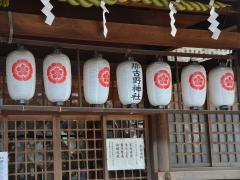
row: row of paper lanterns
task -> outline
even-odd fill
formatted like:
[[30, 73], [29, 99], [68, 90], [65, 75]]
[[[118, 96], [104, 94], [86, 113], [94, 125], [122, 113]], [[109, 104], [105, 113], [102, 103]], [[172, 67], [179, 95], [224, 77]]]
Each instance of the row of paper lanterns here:
[[[36, 81], [36, 67], [34, 57], [30, 51], [21, 48], [10, 53], [7, 57], [6, 65], [7, 85], [10, 97], [23, 105], [34, 96]], [[43, 72], [45, 93], [49, 101], [61, 105], [70, 98], [71, 90], [71, 66], [69, 58], [64, 54], [59, 51], [55, 51], [54, 53], [49, 55], [44, 59], [43, 66]], [[110, 63], [99, 55], [85, 62], [83, 70], [83, 76], [84, 96], [87, 102], [94, 105], [103, 104], [107, 101], [109, 92], [110, 78]], [[128, 58], [130, 59], [119, 64], [116, 71], [118, 92], [121, 103], [125, 105], [137, 104], [141, 102], [143, 94], [143, 74], [141, 65], [132, 58]], [[170, 67], [166, 62], [158, 61], [148, 66], [146, 73], [146, 79], [148, 99], [151, 105], [159, 107], [165, 107], [170, 103], [172, 96], [172, 75]], [[183, 103], [186, 107], [195, 108], [203, 106], [206, 100], [207, 78], [205, 68], [196, 62], [183, 68], [181, 75], [181, 82]], [[235, 87], [234, 74], [231, 68], [224, 66], [219, 66], [209, 72], [209, 91], [211, 103], [217, 107], [233, 106], [235, 97]]]

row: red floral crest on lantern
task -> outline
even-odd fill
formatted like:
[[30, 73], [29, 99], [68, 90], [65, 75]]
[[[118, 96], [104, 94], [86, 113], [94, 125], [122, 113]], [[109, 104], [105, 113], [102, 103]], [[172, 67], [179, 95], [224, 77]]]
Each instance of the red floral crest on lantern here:
[[234, 81], [234, 75], [231, 73], [225, 73], [221, 78], [221, 84], [224, 89], [229, 91], [234, 90], [235, 86]]
[[206, 79], [203, 73], [199, 71], [197, 71], [190, 75], [189, 80], [190, 85], [193, 89], [200, 90], [204, 89], [206, 85]]
[[110, 69], [109, 67], [106, 67], [102, 68], [98, 74], [98, 78], [100, 83], [103, 87], [109, 87], [110, 81]]
[[161, 70], [157, 72], [156, 72], [154, 76], [154, 82], [157, 87], [161, 89], [168, 89], [170, 86], [171, 78], [169, 72], [165, 70]]
[[48, 80], [53, 83], [55, 84], [59, 83], [63, 83], [66, 79], [67, 73], [65, 66], [60, 63], [53, 63], [48, 67], [47, 72]]
[[13, 64], [12, 69], [13, 76], [16, 80], [23, 81], [28, 81], [32, 76], [32, 66], [30, 62], [28, 60], [24, 59], [20, 59], [18, 60]]

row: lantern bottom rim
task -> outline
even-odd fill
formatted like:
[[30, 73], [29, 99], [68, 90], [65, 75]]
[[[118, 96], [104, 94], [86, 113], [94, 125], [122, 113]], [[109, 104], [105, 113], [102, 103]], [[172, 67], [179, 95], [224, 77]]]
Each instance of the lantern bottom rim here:
[[219, 109], [222, 110], [228, 110], [229, 108], [229, 106], [227, 105], [226, 105], [219, 106]]
[[155, 108], [159, 109], [167, 109], [167, 106], [163, 105], [160, 105]]
[[64, 101], [57, 101], [59, 102], [55, 102], [55, 105], [59, 106], [63, 106], [64, 105]]
[[129, 104], [128, 103], [127, 108], [137, 108], [137, 104]]
[[190, 109], [193, 110], [199, 110], [199, 107], [197, 106], [191, 106]]
[[26, 105], [27, 104], [27, 100], [21, 99], [20, 100], [16, 100], [16, 103], [19, 105]]

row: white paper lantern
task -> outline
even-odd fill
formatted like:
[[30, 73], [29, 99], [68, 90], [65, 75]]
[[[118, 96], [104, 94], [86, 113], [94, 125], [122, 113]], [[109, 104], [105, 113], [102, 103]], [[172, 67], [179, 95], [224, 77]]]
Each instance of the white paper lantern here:
[[24, 104], [33, 97], [35, 92], [36, 78], [36, 71], [35, 60], [33, 54], [29, 51], [22, 48], [24, 47], [20, 47], [19, 49], [12, 52], [7, 56], [6, 62], [6, 66], [7, 84], [9, 95], [12, 99], [16, 101], [20, 104]]
[[147, 68], [146, 75], [147, 91], [148, 97], [150, 104], [154, 106], [158, 106], [161, 108], [162, 108], [170, 103], [172, 95], [172, 80], [171, 69], [169, 65], [167, 63], [158, 61], [152, 64]]
[[228, 67], [220, 66], [222, 67], [218, 67], [210, 71], [209, 76], [209, 88], [210, 100], [213, 105], [217, 107], [223, 108], [228, 106], [232, 106], [234, 104], [235, 96], [235, 87], [234, 74], [232, 69]]
[[99, 55], [85, 62], [83, 70], [83, 78], [84, 90], [84, 94], [86, 101], [90, 104], [96, 105], [103, 104], [107, 101], [109, 92], [110, 78], [110, 66], [107, 60], [104, 59]]
[[143, 91], [143, 79], [142, 68], [140, 64], [132, 59], [131, 60], [125, 61], [118, 65], [117, 70], [117, 85], [120, 102], [124, 105], [131, 105], [140, 103], [142, 99]]
[[184, 106], [192, 108], [197, 108], [204, 105], [206, 98], [206, 72], [203, 66], [202, 66], [198, 64], [193, 64], [183, 68], [181, 75], [181, 82], [182, 92], [183, 102]]
[[53, 52], [55, 53], [49, 55], [44, 59], [43, 66], [44, 86], [46, 95], [49, 101], [57, 104], [58, 105], [63, 105], [65, 101], [69, 99], [71, 92], [71, 66], [69, 58], [64, 54], [58, 51]]

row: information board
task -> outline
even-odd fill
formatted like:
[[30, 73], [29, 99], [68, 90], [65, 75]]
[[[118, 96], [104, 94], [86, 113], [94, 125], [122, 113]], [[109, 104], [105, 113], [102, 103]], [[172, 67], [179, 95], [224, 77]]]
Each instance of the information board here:
[[0, 180], [8, 180], [8, 152], [0, 152]]
[[108, 170], [124, 170], [141, 169], [145, 169], [145, 161], [144, 146], [144, 142], [143, 138], [123, 138], [121, 139], [108, 139], [106, 140], [107, 148], [107, 164]]

